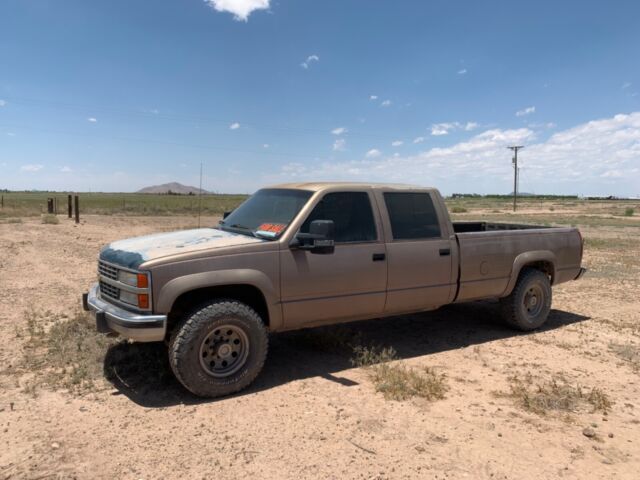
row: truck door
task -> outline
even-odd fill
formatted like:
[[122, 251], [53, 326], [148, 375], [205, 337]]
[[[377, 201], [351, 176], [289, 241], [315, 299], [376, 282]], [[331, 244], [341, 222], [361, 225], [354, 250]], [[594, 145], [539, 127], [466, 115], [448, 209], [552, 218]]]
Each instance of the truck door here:
[[383, 313], [384, 309], [387, 271], [385, 245], [377, 209], [372, 208], [372, 194], [367, 191], [327, 193], [315, 206], [300, 228], [300, 232], [307, 233], [312, 220], [333, 220], [335, 227], [335, 251], [330, 254], [315, 254], [304, 250], [284, 248], [281, 252], [281, 295], [285, 327], [293, 327], [377, 316]]
[[386, 241], [388, 264], [387, 296], [385, 314], [398, 313], [431, 309], [449, 303], [455, 291], [457, 270], [453, 271], [453, 260], [456, 246], [454, 238], [450, 238], [447, 215], [438, 215], [436, 204], [430, 192], [413, 192], [385, 191], [379, 193], [379, 203], [386, 206], [386, 211], [381, 212], [387, 234]]

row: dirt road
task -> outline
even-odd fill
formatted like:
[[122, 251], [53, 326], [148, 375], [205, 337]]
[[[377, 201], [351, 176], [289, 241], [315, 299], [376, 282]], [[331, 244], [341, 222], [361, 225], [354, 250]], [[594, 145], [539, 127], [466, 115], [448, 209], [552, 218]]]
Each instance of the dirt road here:
[[[118, 238], [193, 225], [192, 218], [88, 216], [79, 227], [63, 218], [58, 226], [41, 224], [38, 217], [0, 226], [0, 479], [29, 478], [211, 478], [346, 479], [446, 478], [501, 479], [530, 478], [637, 478], [640, 470], [640, 295], [640, 228], [591, 226], [583, 230], [587, 238], [585, 265], [592, 270], [583, 280], [555, 287], [553, 309], [548, 323], [541, 331], [522, 335], [496, 323], [497, 307], [490, 302], [449, 307], [436, 312], [332, 328], [272, 336], [269, 359], [255, 386], [233, 397], [202, 401], [185, 392], [170, 375], [161, 345], [114, 344], [103, 359], [105, 374], [96, 380], [94, 389], [82, 392], [37, 383], [47, 365], [29, 369], [28, 317], [46, 325], [75, 315], [81, 294], [95, 278], [96, 258], [100, 245]], [[414, 368], [433, 367], [446, 375], [448, 390], [443, 400], [388, 400], [376, 391], [366, 368], [353, 368], [349, 349], [331, 347], [338, 333], [359, 334], [366, 343], [394, 347], [403, 363]], [[608, 412], [595, 411], [586, 404], [574, 411], [548, 409], [538, 413], [526, 408], [512, 390], [516, 376], [532, 387], [559, 379], [588, 393], [595, 387], [613, 403]]]

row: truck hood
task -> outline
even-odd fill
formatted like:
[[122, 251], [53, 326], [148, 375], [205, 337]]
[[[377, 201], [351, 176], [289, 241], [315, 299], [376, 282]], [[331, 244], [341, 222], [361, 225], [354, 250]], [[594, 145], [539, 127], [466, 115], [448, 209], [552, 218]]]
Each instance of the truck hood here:
[[255, 243], [261, 243], [267, 240], [210, 228], [203, 228], [148, 235], [121, 240], [109, 244], [100, 251], [100, 259], [121, 266], [136, 269], [144, 262], [159, 258], [177, 254], [224, 247]]

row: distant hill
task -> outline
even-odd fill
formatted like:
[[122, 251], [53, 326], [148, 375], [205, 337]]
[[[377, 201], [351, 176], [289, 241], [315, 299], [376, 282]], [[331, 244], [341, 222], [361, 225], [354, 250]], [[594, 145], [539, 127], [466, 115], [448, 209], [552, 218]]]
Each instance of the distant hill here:
[[[198, 194], [200, 190], [196, 187], [183, 185], [177, 182], [172, 182], [164, 184], [146, 187], [139, 190], [135, 193], [162, 194], [166, 194], [170, 193], [175, 194]], [[206, 190], [202, 190], [203, 194], [209, 193]]]

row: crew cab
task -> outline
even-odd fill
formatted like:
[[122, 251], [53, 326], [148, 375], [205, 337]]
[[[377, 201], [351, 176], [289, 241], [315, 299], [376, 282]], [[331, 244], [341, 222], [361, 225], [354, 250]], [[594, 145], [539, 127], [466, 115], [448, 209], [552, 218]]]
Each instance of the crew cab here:
[[401, 185], [342, 183], [293, 183], [260, 189], [214, 227], [155, 234], [113, 242], [100, 250], [97, 281], [83, 297], [85, 308], [95, 315], [98, 331], [118, 334], [138, 342], [167, 342], [171, 367], [179, 381], [195, 395], [213, 397], [233, 393], [249, 385], [259, 373], [267, 356], [268, 333], [438, 309], [442, 305], [484, 299], [499, 299], [504, 322], [523, 331], [538, 328], [546, 321], [551, 306], [553, 285], [580, 278], [586, 269], [581, 267], [583, 241], [578, 229], [486, 222], [452, 222], [442, 197], [436, 189]]

